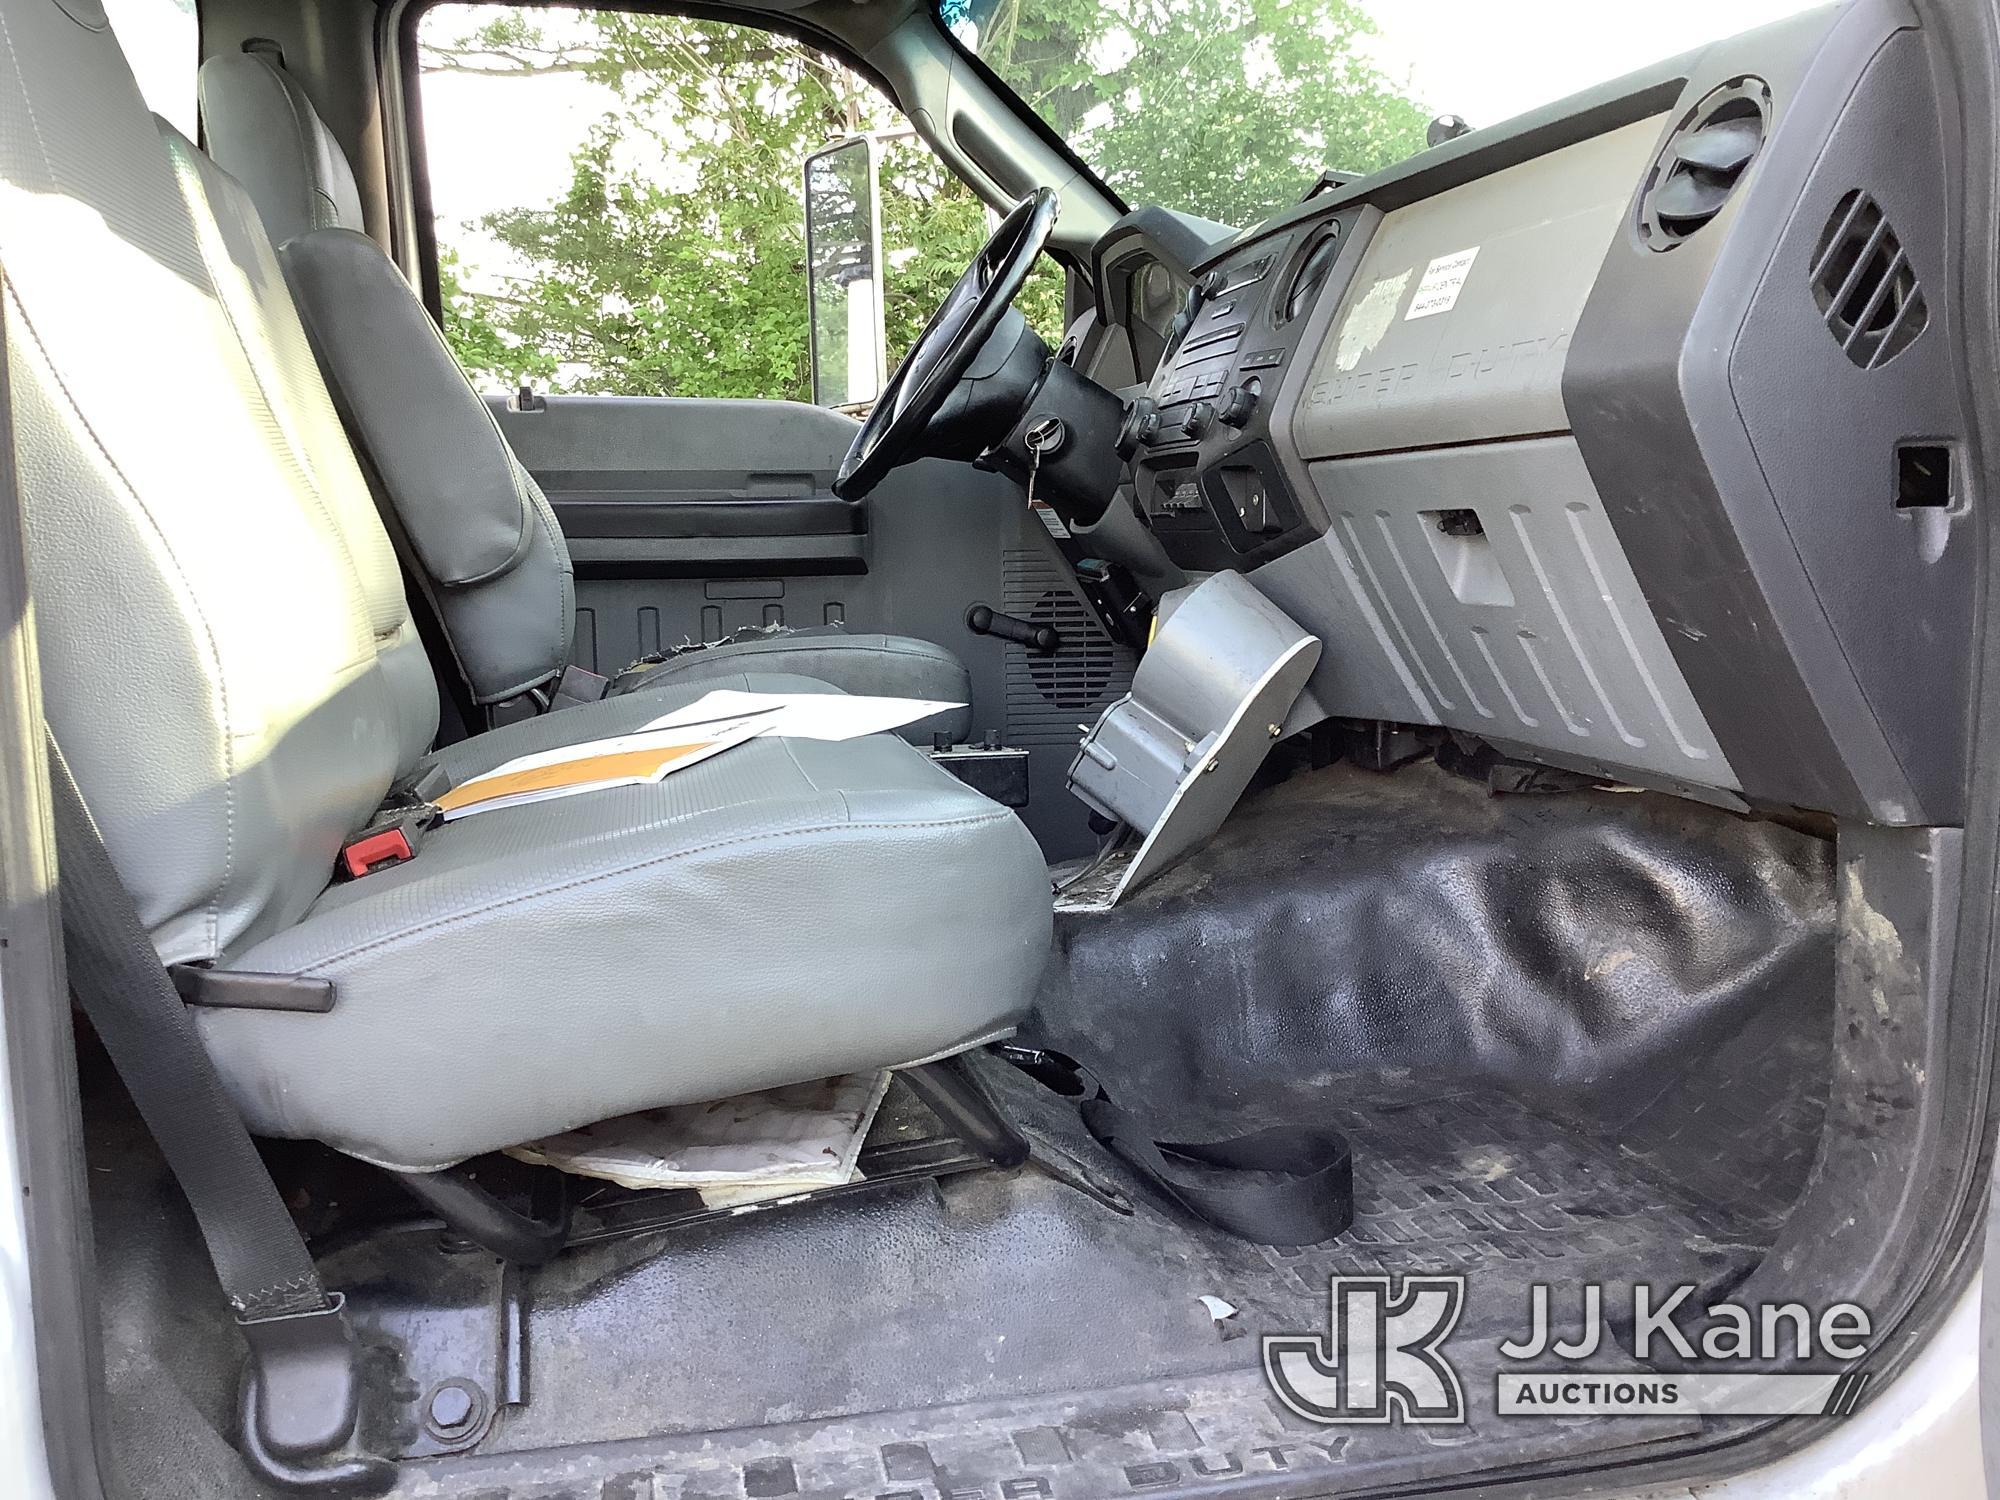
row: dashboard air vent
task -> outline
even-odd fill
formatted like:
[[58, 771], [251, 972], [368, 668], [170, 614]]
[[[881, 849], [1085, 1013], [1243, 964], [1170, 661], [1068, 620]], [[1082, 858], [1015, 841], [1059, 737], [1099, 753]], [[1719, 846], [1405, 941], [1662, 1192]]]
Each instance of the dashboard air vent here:
[[1642, 239], [1654, 250], [1670, 250], [1713, 220], [1728, 201], [1764, 144], [1769, 103], [1768, 89], [1761, 79], [1743, 76], [1708, 94], [1673, 132], [1653, 166], [1641, 198], [1639, 228]]
[[1826, 324], [1851, 361], [1863, 369], [1877, 368], [1907, 349], [1928, 325], [1928, 310], [1920, 283], [1896, 232], [1876, 201], [1858, 188], [1847, 193], [1835, 207], [1815, 249], [1810, 277], [1813, 296]]
[[1292, 321], [1311, 308], [1330, 277], [1341, 252], [1340, 221], [1331, 221], [1313, 232], [1304, 243], [1296, 260], [1281, 282], [1282, 293], [1275, 301], [1275, 323], [1280, 326]]

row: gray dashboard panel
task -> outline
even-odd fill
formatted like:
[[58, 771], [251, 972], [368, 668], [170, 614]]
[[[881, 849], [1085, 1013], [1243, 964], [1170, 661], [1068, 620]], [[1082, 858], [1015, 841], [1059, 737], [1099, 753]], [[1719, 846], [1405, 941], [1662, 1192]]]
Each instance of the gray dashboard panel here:
[[1387, 213], [1370, 239], [1327, 336], [1313, 359], [1310, 382], [1291, 427], [1298, 450], [1306, 460], [1568, 430], [1562, 399], [1563, 358], [1595, 277], [1665, 123], [1663, 116], [1632, 123]]
[[[1685, 682], [1613, 532], [1573, 440], [1563, 436], [1314, 462], [1308, 473], [1333, 522], [1323, 538], [1255, 571], [1251, 580], [1329, 644], [1309, 689], [1329, 714], [1437, 723], [1647, 779], [1736, 790], [1738, 782]], [[1478, 534], [1451, 534], [1439, 524], [1444, 513], [1470, 511], [1480, 519]]]
[[[1965, 361], [1952, 267], [1950, 103], [1921, 21], [1904, 0], [1850, 0], [1733, 37], [1301, 203], [1192, 267], [1226, 290], [1261, 263], [1269, 284], [1242, 301], [1243, 343], [1170, 352], [1149, 389], [1173, 435], [1204, 377], [1219, 409], [1206, 434], [1163, 437], [1134, 468], [1143, 518], [1184, 569], [1240, 569], [1328, 643], [1306, 699], [1332, 716], [1443, 724], [1538, 758], [1755, 806], [1790, 806], [1889, 823], [1948, 823], [1960, 817], [1981, 475], [1955, 381]], [[1761, 141], [1706, 218], [1664, 240], [1648, 214], [1718, 101], [1752, 103]], [[1294, 318], [1289, 268], [1311, 236], [1338, 222], [1347, 246], [1315, 307]], [[1929, 309], [1914, 338], [1881, 358], [1855, 359], [1839, 328], [1902, 315], [1909, 277]], [[1898, 237], [1844, 250], [1837, 290], [1823, 270], [1859, 199]], [[1254, 374], [1265, 398], [1244, 429], [1219, 417]]]

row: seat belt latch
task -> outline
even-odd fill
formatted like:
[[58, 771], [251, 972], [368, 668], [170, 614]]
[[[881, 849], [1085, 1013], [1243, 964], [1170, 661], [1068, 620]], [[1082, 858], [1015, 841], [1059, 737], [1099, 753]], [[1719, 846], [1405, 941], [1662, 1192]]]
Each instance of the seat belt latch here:
[[565, 667], [551, 697], [548, 710], [553, 711], [576, 705], [599, 701], [607, 695], [610, 685], [610, 679], [571, 664]]
[[343, 844], [337, 862], [336, 875], [343, 878], [354, 879], [415, 859], [428, 830], [441, 819], [438, 807], [426, 804], [397, 810], [375, 821]]

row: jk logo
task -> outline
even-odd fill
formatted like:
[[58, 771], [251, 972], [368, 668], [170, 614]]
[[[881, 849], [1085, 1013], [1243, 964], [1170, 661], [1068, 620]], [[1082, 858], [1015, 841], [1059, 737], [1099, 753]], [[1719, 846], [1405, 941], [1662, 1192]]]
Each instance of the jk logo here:
[[1331, 1277], [1329, 1336], [1266, 1336], [1262, 1342], [1264, 1369], [1275, 1394], [1288, 1409], [1307, 1420], [1322, 1424], [1377, 1423], [1461, 1424], [1467, 1419], [1461, 1380], [1440, 1349], [1460, 1319], [1466, 1290], [1463, 1276], [1411, 1276], [1401, 1278], [1400, 1290], [1388, 1276]]

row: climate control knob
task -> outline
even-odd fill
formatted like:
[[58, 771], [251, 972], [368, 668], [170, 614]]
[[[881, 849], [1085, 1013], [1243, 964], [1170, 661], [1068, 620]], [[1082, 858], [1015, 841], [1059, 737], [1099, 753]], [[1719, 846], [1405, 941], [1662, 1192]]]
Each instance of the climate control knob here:
[[1240, 429], [1247, 425], [1253, 415], [1261, 396], [1261, 383], [1254, 377], [1230, 389], [1224, 398], [1217, 413], [1217, 420], [1230, 427]]
[[1185, 439], [1198, 440], [1208, 432], [1215, 418], [1215, 409], [1211, 403], [1204, 401], [1196, 401], [1189, 407], [1183, 419], [1182, 429]]
[[1125, 409], [1116, 446], [1121, 458], [1129, 459], [1143, 446], [1150, 446], [1159, 441], [1161, 422], [1153, 401], [1146, 397], [1138, 397]]

